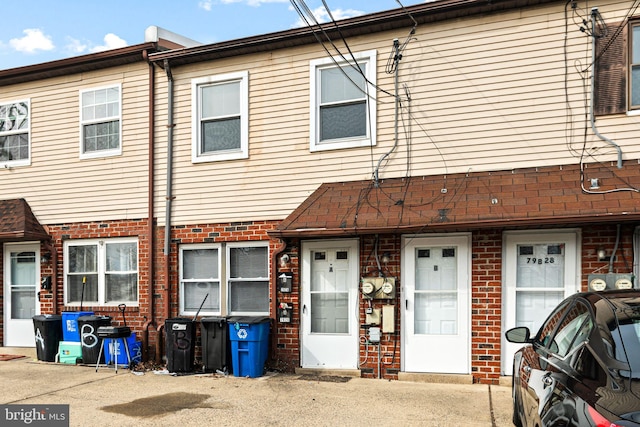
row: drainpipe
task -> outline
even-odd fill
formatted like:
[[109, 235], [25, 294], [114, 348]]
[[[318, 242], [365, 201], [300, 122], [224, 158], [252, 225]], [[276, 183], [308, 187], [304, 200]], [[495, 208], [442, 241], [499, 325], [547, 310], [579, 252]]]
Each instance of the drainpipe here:
[[157, 330], [154, 319], [154, 278], [155, 274], [154, 255], [155, 240], [154, 223], [154, 164], [155, 158], [154, 145], [155, 135], [154, 131], [155, 127], [155, 72], [154, 65], [148, 59], [148, 53], [146, 50], [142, 53], [144, 58], [148, 63], [149, 71], [148, 82], [149, 111], [148, 126], [148, 206], [147, 234], [149, 253], [148, 266], [149, 294], [149, 302], [147, 319], [143, 326], [142, 342], [143, 354], [143, 360], [147, 360], [147, 355], [149, 339], [149, 328], [153, 326]]
[[[168, 117], [167, 128], [168, 132], [167, 137], [166, 194], [165, 226], [164, 257], [164, 295], [165, 307], [164, 320], [168, 319], [170, 316], [170, 254], [171, 232], [171, 210], [173, 197], [172, 193], [173, 133], [174, 124], [173, 119], [173, 78], [170, 67], [169, 61], [165, 58], [164, 65], [168, 83], [167, 90]], [[165, 325], [164, 321], [158, 328], [158, 338], [156, 342], [156, 354], [157, 362], [162, 352], [161, 338]]]
[[[286, 248], [286, 242], [280, 238], [280, 244], [273, 250], [271, 261], [272, 265], [271, 286], [271, 313], [273, 313], [273, 319], [275, 319], [273, 327], [276, 328], [277, 316], [277, 282], [278, 278], [277, 269], [277, 259], [278, 255], [282, 253]], [[277, 341], [274, 337], [271, 341], [271, 354], [274, 355], [277, 348]], [[275, 336], [275, 331], [270, 335]]]
[[57, 314], [58, 310], [57, 309], [58, 304], [57, 303], [57, 276], [58, 278], [57, 270], [58, 254], [57, 250], [52, 242], [49, 240], [44, 242], [44, 247], [51, 253], [52, 271], [52, 287], [53, 309], [53, 314]]
[[622, 152], [620, 147], [612, 140], [600, 134], [595, 125], [594, 106], [595, 82], [595, 74], [596, 48], [596, 38], [595, 34], [596, 22], [596, 18], [599, 13], [598, 8], [593, 7], [591, 11], [591, 16], [592, 32], [594, 33], [592, 36], [592, 59], [591, 82], [591, 92], [590, 113], [591, 127], [596, 136], [616, 149], [618, 154], [617, 166], [620, 170], [622, 167]]

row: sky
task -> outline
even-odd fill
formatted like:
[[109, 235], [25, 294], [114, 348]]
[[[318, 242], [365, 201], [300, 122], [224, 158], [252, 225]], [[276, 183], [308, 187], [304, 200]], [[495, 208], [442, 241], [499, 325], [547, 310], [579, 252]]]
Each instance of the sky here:
[[[207, 44], [285, 30], [301, 26], [303, 22], [290, 0], [55, 0], [0, 0], [0, 7], [4, 17], [0, 32], [0, 70], [30, 65], [132, 45], [144, 43], [144, 30], [150, 26], [157, 26], [202, 43]], [[422, 3], [423, 0], [294, 0], [300, 6], [306, 5], [320, 21], [327, 22], [330, 16], [323, 4], [327, 5], [331, 15], [335, 20]]]

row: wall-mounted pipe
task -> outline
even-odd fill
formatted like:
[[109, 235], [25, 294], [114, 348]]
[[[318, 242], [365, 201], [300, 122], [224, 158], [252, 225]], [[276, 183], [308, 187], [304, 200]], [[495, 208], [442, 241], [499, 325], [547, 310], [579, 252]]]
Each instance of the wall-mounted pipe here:
[[170, 286], [171, 282], [170, 278], [171, 224], [171, 215], [173, 195], [172, 190], [173, 162], [173, 130], [175, 125], [173, 116], [174, 98], [173, 100], [174, 82], [169, 62], [166, 58], [164, 61], [164, 67], [167, 77], [167, 150], [166, 173], [165, 229], [164, 246], [164, 282], [163, 289], [165, 309], [164, 312], [164, 319], [158, 327], [158, 336], [156, 342], [156, 361], [160, 362], [160, 355], [162, 352], [162, 342], [161, 338], [165, 326], [165, 322], [170, 316]]
[[148, 185], [147, 189], [148, 195], [148, 203], [147, 234], [149, 259], [148, 260], [148, 284], [149, 300], [147, 314], [147, 319], [143, 326], [142, 335], [143, 360], [147, 360], [147, 352], [149, 340], [149, 328], [153, 326], [155, 329], [154, 298], [155, 254], [154, 256], [155, 244], [154, 213], [154, 188], [155, 152], [154, 148], [155, 134], [155, 71], [154, 64], [148, 60], [148, 53], [146, 50], [142, 53], [144, 58], [148, 63], [148, 109], [149, 113], [148, 120]]
[[58, 257], [58, 253], [56, 248], [52, 241], [48, 240], [43, 242], [44, 248], [51, 253], [52, 271], [52, 286], [51, 286], [53, 302], [53, 314], [57, 314], [58, 310], [57, 295], [58, 295], [57, 288], [58, 268], [57, 270]]
[[616, 149], [618, 154], [617, 166], [620, 170], [622, 167], [622, 152], [620, 146], [610, 139], [602, 135], [597, 128], [595, 124], [594, 106], [595, 84], [595, 73], [596, 51], [596, 38], [595, 34], [596, 22], [596, 18], [599, 13], [598, 8], [592, 8], [591, 12], [592, 34], [592, 52], [591, 89], [590, 112], [591, 127], [595, 135], [602, 140]]

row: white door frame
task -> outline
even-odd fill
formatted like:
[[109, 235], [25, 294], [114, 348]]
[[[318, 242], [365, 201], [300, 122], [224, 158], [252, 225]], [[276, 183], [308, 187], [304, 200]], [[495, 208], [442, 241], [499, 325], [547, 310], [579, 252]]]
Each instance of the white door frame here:
[[40, 314], [40, 304], [38, 300], [38, 294], [40, 290], [40, 242], [21, 242], [19, 243], [5, 243], [3, 246], [3, 295], [4, 299], [3, 314], [3, 318], [4, 346], [35, 347], [35, 342], [32, 317], [28, 319], [14, 320], [11, 319], [11, 290], [13, 279], [11, 276], [11, 260], [10, 253], [18, 251], [31, 251], [35, 252], [35, 313], [36, 315]]
[[[359, 360], [359, 274], [359, 239], [340, 239], [338, 240], [317, 240], [301, 242], [301, 258], [300, 311], [301, 327], [300, 346], [300, 362], [302, 368], [357, 369]], [[311, 279], [311, 252], [320, 250], [347, 248], [349, 252], [348, 264], [349, 284], [348, 298], [349, 334], [331, 334], [312, 336], [310, 330], [311, 319], [309, 294]], [[309, 344], [315, 352], [313, 358], [304, 356], [307, 350], [304, 344]], [[333, 363], [322, 364], [323, 357], [334, 360]], [[324, 340], [325, 345], [318, 346], [317, 339]], [[342, 356], [335, 357], [339, 349]]]
[[[513, 344], [506, 341], [504, 334], [507, 330], [516, 326], [516, 309], [515, 305], [516, 297], [517, 253], [517, 245], [524, 244], [559, 243], [565, 244], [564, 263], [565, 261], [564, 292], [564, 298], [581, 291], [581, 229], [544, 229], [542, 230], [508, 231], [503, 232], [503, 248], [502, 252], [503, 266], [502, 279], [503, 308], [501, 341], [502, 345], [501, 357], [502, 373], [507, 376], [512, 374], [513, 355], [521, 345]], [[532, 335], [538, 331], [531, 331]]]
[[[442, 247], [453, 246], [457, 247], [457, 287], [459, 307], [458, 316], [459, 332], [454, 336], [439, 336], [432, 335], [434, 342], [441, 341], [446, 346], [464, 340], [464, 349], [437, 349], [430, 353], [434, 356], [429, 369], [420, 369], [420, 372], [447, 373], [462, 373], [466, 374], [471, 372], [471, 285], [472, 237], [471, 233], [444, 233], [415, 236], [404, 236], [402, 240], [402, 267], [403, 277], [400, 300], [402, 305], [401, 316], [402, 327], [401, 342], [402, 353], [401, 362], [401, 370], [413, 369], [407, 364], [409, 336], [413, 331], [412, 320], [408, 318], [407, 303], [414, 304], [414, 301], [408, 302], [409, 294], [407, 283], [415, 283], [415, 249], [419, 246]], [[456, 357], [452, 358], [453, 351]]]

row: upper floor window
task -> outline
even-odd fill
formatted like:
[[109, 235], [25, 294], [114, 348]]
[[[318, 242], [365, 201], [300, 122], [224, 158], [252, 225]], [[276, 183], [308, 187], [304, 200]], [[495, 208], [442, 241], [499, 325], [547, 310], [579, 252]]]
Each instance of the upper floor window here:
[[194, 315], [200, 310], [201, 315], [269, 315], [269, 287], [268, 258], [269, 248], [267, 242], [233, 242], [224, 244], [203, 244], [183, 245], [180, 249], [180, 313], [184, 315]]
[[80, 158], [87, 158], [101, 157], [121, 154], [121, 85], [89, 89], [80, 91], [80, 127], [80, 141]]
[[631, 62], [630, 66], [631, 70], [630, 83], [630, 109], [640, 109], [640, 22], [632, 24], [631, 51]]
[[376, 51], [368, 51], [354, 54], [355, 61], [347, 61], [342, 58], [327, 58], [310, 61], [311, 100], [310, 151], [317, 151], [375, 145], [376, 119], [375, 85], [376, 81]]
[[28, 165], [30, 162], [30, 101], [27, 100], [12, 102], [0, 103], [0, 165], [11, 166], [17, 166]]
[[121, 303], [138, 305], [138, 242], [136, 238], [118, 238], [115, 239], [66, 241], [64, 246], [65, 272], [65, 305], [117, 305]]
[[248, 158], [248, 72], [239, 72], [222, 75], [205, 77], [192, 80], [193, 141], [192, 154], [192, 162], [216, 161]]

